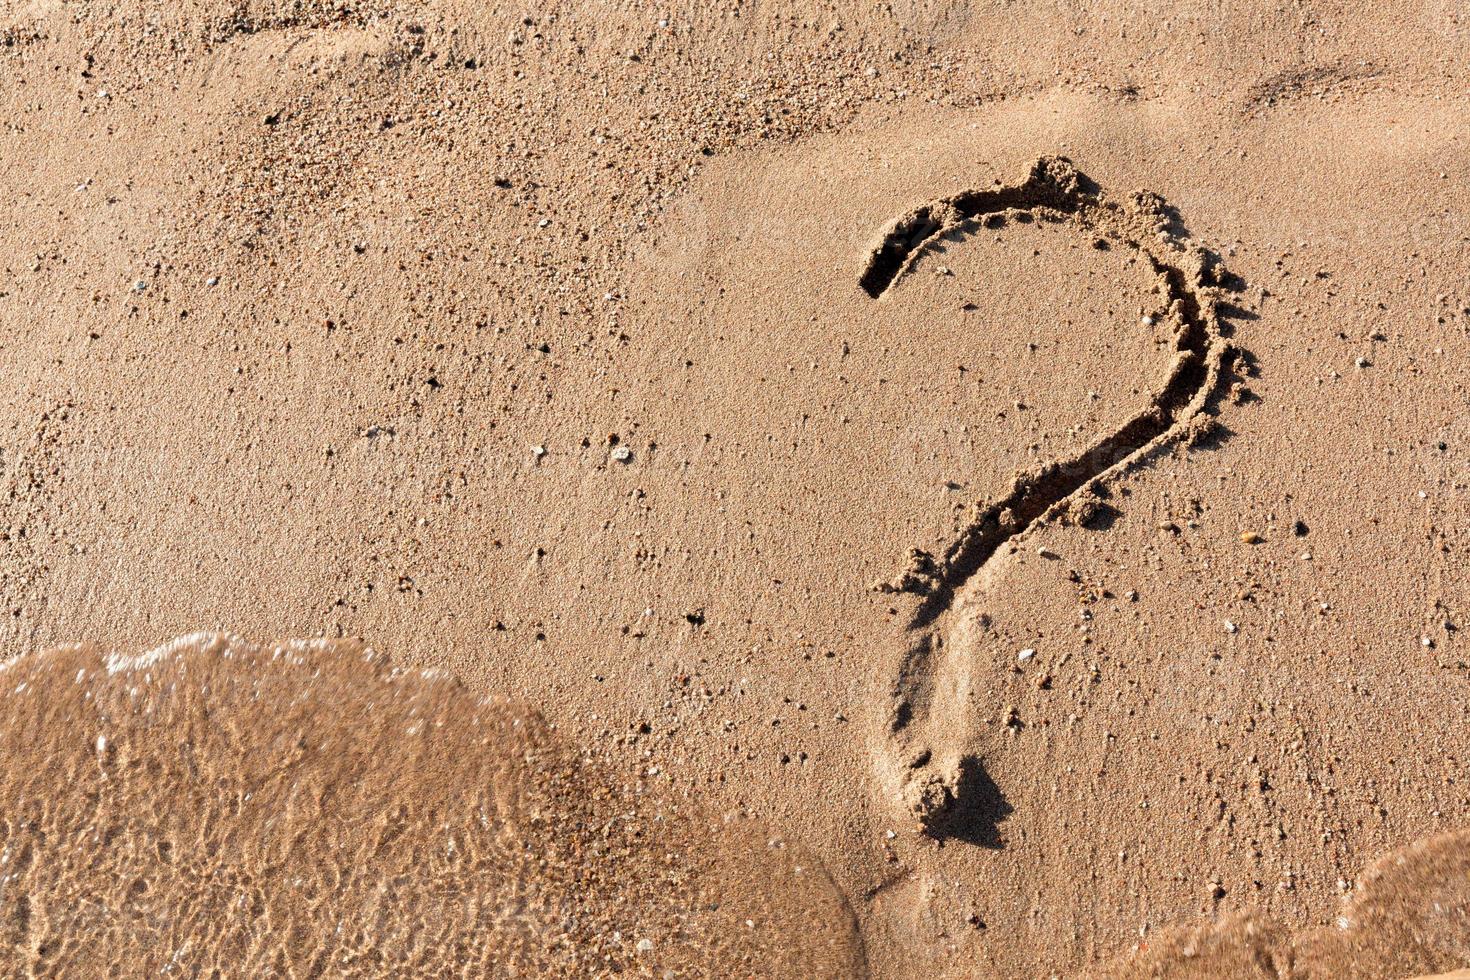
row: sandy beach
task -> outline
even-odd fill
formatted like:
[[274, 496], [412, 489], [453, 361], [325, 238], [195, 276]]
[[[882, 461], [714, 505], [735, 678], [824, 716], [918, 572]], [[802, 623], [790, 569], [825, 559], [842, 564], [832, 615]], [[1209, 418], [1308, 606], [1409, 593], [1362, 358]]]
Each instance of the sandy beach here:
[[54, 976], [328, 976], [1417, 977], [1470, 968], [1470, 660], [1464, 648], [1470, 570], [1470, 8], [1448, 0], [1395, 4], [732, 3], [676, 8], [581, 2], [494, 9], [464, 1], [0, 2], [0, 684], [0, 973]]

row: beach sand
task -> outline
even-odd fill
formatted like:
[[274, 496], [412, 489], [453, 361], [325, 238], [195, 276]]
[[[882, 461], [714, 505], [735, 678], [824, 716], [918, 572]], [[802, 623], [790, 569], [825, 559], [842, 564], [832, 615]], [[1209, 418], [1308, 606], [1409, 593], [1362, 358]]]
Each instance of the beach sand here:
[[[443, 672], [424, 697], [456, 721], [445, 742], [400, 739], [215, 689], [208, 717], [237, 727], [213, 763], [228, 773], [287, 751], [278, 734], [323, 724], [361, 747], [340, 773], [329, 750], [297, 763], [314, 787], [353, 786], [331, 821], [365, 826], [408, 806], [403, 849], [375, 864], [333, 856], [322, 883], [362, 865], [360, 889], [310, 909], [292, 891], [290, 862], [256, 863], [248, 846], [231, 872], [254, 876], [272, 921], [302, 921], [301, 939], [241, 947], [231, 898], [181, 921], [192, 961], [308, 972], [331, 917], [443, 844], [428, 817], [455, 785], [540, 793], [553, 838], [608, 817], [559, 794], [536, 766], [490, 775], [518, 741], [495, 741], [494, 758], [474, 758], [465, 706], [494, 701], [496, 725], [536, 717], [535, 750], [586, 761], [577, 779], [632, 794], [628, 807], [691, 813], [672, 851], [743, 854], [771, 888], [773, 920], [745, 945], [740, 920], [698, 919], [681, 948], [618, 961], [625, 969], [708, 973], [1029, 977], [1123, 970], [1122, 975], [1422, 975], [1469, 966], [1462, 844], [1470, 823], [1470, 667], [1462, 647], [1470, 550], [1470, 10], [1447, 0], [1359, 8], [1356, 4], [730, 4], [672, 10], [621, 4], [69, 2], [0, 5], [0, 646], [30, 690], [6, 696], [13, 770], [0, 799], [1, 848], [31, 826], [93, 826], [95, 722], [75, 701], [126, 698], [104, 652], [125, 656], [203, 631], [238, 636], [235, 649], [300, 637], [330, 677], [306, 702], [368, 704], [390, 663]], [[571, 959], [515, 959], [533, 954], [471, 915], [432, 966], [476, 971], [610, 969], [606, 943], [670, 916], [665, 900], [724, 890], [744, 902], [740, 875], [691, 866], [689, 891], [651, 890], [656, 848], [611, 866], [586, 852], [500, 867], [480, 889], [463, 866], [442, 870], [460, 895], [492, 905], [544, 872], [557, 895], [591, 874], [604, 888], [579, 911]], [[111, 916], [127, 896], [114, 889], [135, 864], [157, 895], [200, 889], [153, 849], [163, 817], [118, 828], [124, 850], [82, 872], [53, 833], [43, 849], [57, 861], [0, 890], [5, 956], [23, 965], [60, 952], [41, 949], [59, 895], [98, 895]], [[178, 769], [178, 742], [149, 728], [153, 768], [98, 787], [110, 813], [190, 799], [190, 812], [244, 821], [214, 789]], [[267, 653], [211, 666], [224, 640], [176, 648], [226, 690], [272, 674]], [[391, 956], [414, 929], [411, 906], [359, 945]], [[711, 844], [706, 825], [765, 827], [750, 841]], [[1439, 881], [1447, 891], [1437, 913], [1405, 897]], [[113, 922], [120, 961], [142, 940]], [[791, 885], [788, 852], [817, 877]], [[1399, 877], [1373, 862], [1418, 855]]]

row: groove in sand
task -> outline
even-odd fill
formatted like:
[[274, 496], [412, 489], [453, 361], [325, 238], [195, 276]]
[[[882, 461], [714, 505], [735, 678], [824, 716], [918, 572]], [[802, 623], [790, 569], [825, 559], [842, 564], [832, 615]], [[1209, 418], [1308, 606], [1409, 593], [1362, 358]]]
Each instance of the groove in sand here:
[[[1070, 222], [1099, 249], [1128, 248], [1144, 256], [1159, 279], [1165, 307], [1178, 325], [1174, 358], [1165, 381], [1146, 408], [1074, 456], [1052, 460], [1017, 476], [1009, 494], [977, 509], [974, 518], [938, 558], [916, 551], [910, 568], [884, 591], [912, 593], [919, 598], [905, 629], [912, 636], [895, 681], [881, 766], [886, 783], [931, 833], [944, 837], [955, 814], [966, 808], [970, 774], [978, 772], [978, 760], [963, 749], [963, 680], [959, 658], [946, 654], [944, 619], [994, 556], [1039, 525], [1064, 516], [1083, 524], [1096, 514], [1101, 483], [1140, 466], [1175, 444], [1193, 442], [1214, 426], [1206, 410], [1222, 389], [1233, 348], [1221, 333], [1218, 310], [1223, 270], [1206, 251], [1180, 241], [1172, 232], [1167, 207], [1156, 195], [1137, 191], [1122, 203], [1108, 198], [1064, 157], [1038, 159], [1022, 183], [964, 192], [922, 206], [895, 220], [866, 260], [858, 284], [876, 300], [886, 302], [909, 273], [941, 241], [959, 242], [981, 228], [996, 228], [1012, 221]], [[922, 727], [932, 730], [927, 739], [914, 731]]]

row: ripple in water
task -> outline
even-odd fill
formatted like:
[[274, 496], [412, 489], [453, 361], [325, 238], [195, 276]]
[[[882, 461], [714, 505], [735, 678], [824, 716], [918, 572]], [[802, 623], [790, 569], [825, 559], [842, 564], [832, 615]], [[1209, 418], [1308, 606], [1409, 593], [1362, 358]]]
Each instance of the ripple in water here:
[[75, 976], [477, 976], [698, 975], [852, 976], [864, 973], [861, 948], [845, 900], [811, 858], [737, 825], [724, 825], [610, 781], [531, 712], [477, 699], [448, 675], [394, 670], [384, 659], [350, 643], [296, 643], [267, 649], [216, 636], [198, 635], [133, 658], [83, 646], [18, 658], [0, 668], [0, 736], [8, 752], [0, 777], [0, 973]]
[[1470, 947], [1470, 829], [1429, 838], [1381, 858], [1365, 871], [1334, 924], [1293, 938], [1285, 929], [1258, 916], [1240, 916], [1212, 926], [1172, 930], [1155, 938], [1131, 956], [1085, 975], [1096, 980], [1141, 980], [1145, 978], [1196, 978], [1200, 980], [1286, 980], [1384, 980], [1388, 978], [1423, 977], [1427, 980], [1470, 980]]

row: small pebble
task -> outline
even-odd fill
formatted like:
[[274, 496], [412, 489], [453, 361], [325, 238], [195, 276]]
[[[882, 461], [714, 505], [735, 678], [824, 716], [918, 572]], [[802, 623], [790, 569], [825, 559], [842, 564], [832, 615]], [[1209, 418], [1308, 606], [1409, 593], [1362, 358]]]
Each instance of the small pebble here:
[[626, 463], [632, 460], [632, 450], [626, 446], [618, 446], [612, 450], [610, 456], [614, 461]]
[[1223, 622], [1224, 629], [1228, 633], [1236, 633], [1238, 628], [1233, 622], [1227, 620]]
[[532, 447], [533, 455], [539, 458], [543, 457], [547, 451], [543, 445], [536, 445]]
[[1031, 660], [1035, 657], [1036, 651], [1032, 648], [1025, 648], [1020, 650], [1017, 657], [1018, 661], [1023, 663]]
[[1241, 532], [1240, 539], [1243, 543], [1254, 545], [1264, 543], [1266, 539], [1258, 533], [1253, 531]]

